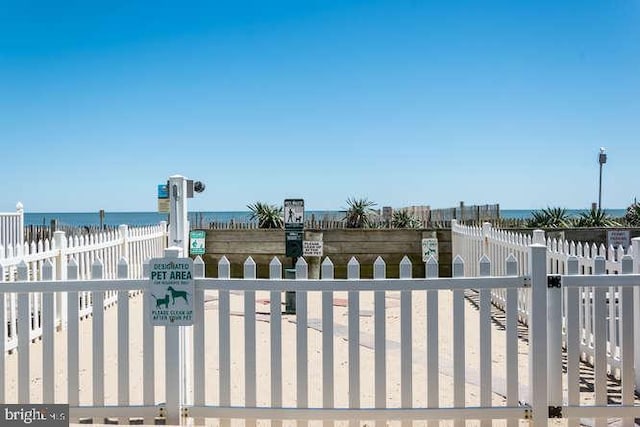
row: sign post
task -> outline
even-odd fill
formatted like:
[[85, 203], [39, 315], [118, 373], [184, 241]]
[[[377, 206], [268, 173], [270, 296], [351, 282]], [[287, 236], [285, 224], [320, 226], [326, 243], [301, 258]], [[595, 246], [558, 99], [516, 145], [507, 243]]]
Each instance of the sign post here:
[[194, 308], [195, 286], [193, 270], [193, 261], [189, 258], [181, 257], [182, 248], [178, 247], [166, 248], [164, 258], [155, 258], [150, 260], [149, 269], [149, 284], [146, 290], [150, 302], [148, 312], [144, 314], [153, 326], [165, 326], [165, 368], [167, 424], [180, 424], [180, 405], [185, 404], [189, 393], [188, 367], [190, 355], [185, 353], [185, 328], [180, 327], [194, 325]]
[[[285, 278], [295, 278], [295, 268], [297, 259], [303, 255], [304, 217], [304, 199], [284, 199], [284, 206], [285, 243], [285, 255], [292, 258], [292, 265], [291, 269], [285, 269]], [[291, 314], [295, 314], [295, 292], [291, 291], [285, 291], [285, 312]]]

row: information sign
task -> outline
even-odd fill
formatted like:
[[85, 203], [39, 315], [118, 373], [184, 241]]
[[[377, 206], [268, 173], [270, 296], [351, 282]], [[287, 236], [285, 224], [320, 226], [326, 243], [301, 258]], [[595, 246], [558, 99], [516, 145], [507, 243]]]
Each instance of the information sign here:
[[319, 257], [323, 256], [323, 241], [319, 241], [303, 240], [303, 257]]
[[194, 324], [194, 309], [193, 298], [195, 294], [195, 288], [193, 276], [193, 262], [191, 258], [155, 258], [150, 260], [149, 292], [151, 300], [150, 308], [147, 314], [153, 326], [189, 326]]
[[205, 254], [205, 246], [206, 232], [203, 230], [196, 230], [190, 232], [190, 255], [201, 255]]
[[615, 248], [622, 245], [626, 249], [631, 245], [630, 230], [607, 230], [607, 247], [612, 246]]
[[170, 213], [170, 200], [169, 195], [168, 184], [158, 184], [157, 188], [158, 208], [158, 213]]
[[284, 199], [284, 221], [285, 229], [302, 229], [304, 226], [304, 199]]
[[422, 241], [422, 258], [423, 262], [429, 261], [428, 260], [431, 255], [438, 261], [438, 240], [435, 238], [423, 238]]

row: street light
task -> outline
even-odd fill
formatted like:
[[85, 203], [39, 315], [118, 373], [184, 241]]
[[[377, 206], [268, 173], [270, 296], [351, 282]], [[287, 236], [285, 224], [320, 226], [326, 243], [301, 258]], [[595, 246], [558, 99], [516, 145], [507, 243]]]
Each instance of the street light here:
[[602, 185], [602, 170], [603, 164], [605, 164], [607, 160], [607, 156], [605, 152], [605, 148], [601, 146], [598, 159], [599, 165], [599, 185], [598, 204], [598, 208], [600, 211], [601, 207]]

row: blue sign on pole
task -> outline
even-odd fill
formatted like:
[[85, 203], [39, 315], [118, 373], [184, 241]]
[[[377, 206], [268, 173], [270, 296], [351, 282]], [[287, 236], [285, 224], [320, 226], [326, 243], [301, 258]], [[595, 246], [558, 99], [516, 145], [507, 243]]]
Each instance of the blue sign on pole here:
[[159, 184], [158, 187], [157, 191], [158, 195], [158, 199], [167, 199], [169, 198], [169, 194], [168, 185], [166, 184]]

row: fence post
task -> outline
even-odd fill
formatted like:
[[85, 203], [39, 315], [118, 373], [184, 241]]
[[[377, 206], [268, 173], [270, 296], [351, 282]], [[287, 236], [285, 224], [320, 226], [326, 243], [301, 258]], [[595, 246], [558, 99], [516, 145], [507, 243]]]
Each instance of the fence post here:
[[24, 208], [22, 203], [18, 202], [16, 206], [16, 211], [18, 215], [18, 230], [16, 230], [17, 237], [16, 242], [22, 243], [25, 239], [24, 234]]
[[[165, 382], [166, 404], [166, 424], [171, 425], [180, 425], [182, 420], [180, 413], [180, 407], [183, 397], [182, 377], [183, 371], [181, 361], [181, 353], [180, 349], [181, 339], [181, 331], [179, 326], [165, 326]], [[164, 256], [167, 258], [178, 258], [182, 256], [182, 247], [170, 247], [165, 249]]]
[[[640, 343], [640, 289], [637, 287], [633, 287], [633, 298], [635, 310], [634, 313], [634, 323], [637, 327], [634, 328], [634, 336], [635, 348], [637, 348]], [[633, 274], [640, 274], [640, 237], [632, 238], [633, 260]], [[635, 385], [635, 390], [640, 392], [640, 351], [636, 351], [634, 355]]]
[[537, 229], [533, 231], [533, 244], [537, 244], [544, 245], [546, 246], [545, 237], [545, 233], [543, 230]]
[[[55, 231], [53, 237], [54, 249], [56, 250], [55, 269], [56, 280], [67, 280], [67, 253], [66, 255], [67, 241], [66, 236], [64, 231]], [[67, 325], [67, 292], [57, 292], [55, 298], [55, 305], [56, 319], [60, 319], [60, 328], [66, 329]]]
[[169, 246], [177, 246], [182, 248], [183, 254], [188, 254], [188, 239], [189, 231], [187, 213], [187, 181], [185, 177], [180, 175], [169, 176], [170, 213], [169, 234]]
[[482, 247], [482, 255], [487, 255], [485, 256], [489, 257], [489, 239], [492, 227], [491, 223], [485, 221], [482, 225], [482, 234], [483, 238]]
[[547, 247], [541, 244], [534, 243], [529, 248], [529, 269], [531, 276], [530, 309], [529, 318], [529, 394], [533, 415], [533, 427], [547, 426], [548, 420], [547, 355], [547, 287], [546, 264]]
[[121, 252], [120, 257], [126, 258], [128, 262], [129, 260], [129, 249], [128, 234], [129, 236], [128, 229], [128, 225], [119, 225], [118, 229], [120, 238], [121, 246]]

